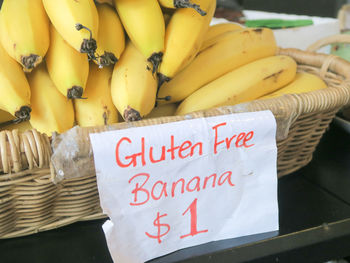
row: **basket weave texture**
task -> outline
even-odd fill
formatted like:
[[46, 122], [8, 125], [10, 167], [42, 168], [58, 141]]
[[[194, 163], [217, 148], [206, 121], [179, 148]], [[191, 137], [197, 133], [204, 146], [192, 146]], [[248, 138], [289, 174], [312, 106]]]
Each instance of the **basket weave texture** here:
[[[51, 162], [52, 148], [52, 139], [34, 130], [23, 132], [13, 131], [0, 131], [0, 238], [10, 238], [27, 235], [56, 228], [79, 221], [97, 219], [106, 217], [101, 211], [95, 175], [93, 171], [87, 176], [71, 179], [65, 179], [57, 184], [52, 183], [55, 171]], [[306, 71], [321, 76], [326, 82], [329, 88], [302, 94], [294, 94], [266, 100], [257, 100], [250, 103], [245, 107], [245, 111], [271, 110], [277, 120], [288, 114], [294, 114], [288, 126], [288, 136], [284, 138], [277, 138], [278, 152], [278, 177], [286, 175], [304, 166], [311, 161], [313, 153], [320, 139], [338, 110], [350, 102], [350, 63], [335, 56], [306, 52], [294, 49], [281, 49], [278, 53], [291, 56], [298, 62], [298, 71]], [[147, 120], [135, 123], [134, 126], [151, 125], [175, 121], [184, 120], [184, 117], [177, 116]], [[226, 107], [190, 114], [193, 118], [231, 113], [233, 107]], [[117, 124], [116, 129], [127, 128], [130, 124]], [[84, 131], [104, 131], [105, 126]]]

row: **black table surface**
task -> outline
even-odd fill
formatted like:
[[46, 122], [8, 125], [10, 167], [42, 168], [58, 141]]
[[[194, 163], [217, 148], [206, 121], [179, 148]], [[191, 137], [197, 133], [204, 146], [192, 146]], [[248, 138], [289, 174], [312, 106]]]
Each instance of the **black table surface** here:
[[[178, 251], [153, 261], [154, 263], [165, 262], [288, 262], [321, 262], [350, 256], [350, 135], [338, 127], [332, 124], [318, 146], [311, 163], [297, 172], [279, 179], [278, 190], [280, 225], [280, 230], [277, 236], [237, 246], [237, 239], [214, 242]], [[30, 262], [41, 263], [53, 263], [58, 262], [71, 263], [112, 263], [101, 226], [105, 220], [95, 220], [97, 221], [81, 222], [57, 229], [19, 238], [0, 240], [0, 263]]]

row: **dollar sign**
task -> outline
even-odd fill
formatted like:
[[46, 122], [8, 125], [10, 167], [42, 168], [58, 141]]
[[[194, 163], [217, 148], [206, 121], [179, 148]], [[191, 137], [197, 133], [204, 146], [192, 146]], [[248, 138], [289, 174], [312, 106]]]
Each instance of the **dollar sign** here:
[[[170, 225], [168, 224], [161, 224], [160, 222], [160, 218], [167, 216], [167, 214], [160, 215], [159, 211], [157, 214], [157, 216], [153, 223], [155, 227], [159, 228], [158, 229], [158, 233], [155, 236], [150, 234], [146, 232], [144, 233], [150, 238], [157, 239], [159, 244], [162, 242], [160, 238], [166, 235], [167, 235], [170, 230]], [[167, 229], [165, 233], [161, 234], [161, 227], [166, 227]]]

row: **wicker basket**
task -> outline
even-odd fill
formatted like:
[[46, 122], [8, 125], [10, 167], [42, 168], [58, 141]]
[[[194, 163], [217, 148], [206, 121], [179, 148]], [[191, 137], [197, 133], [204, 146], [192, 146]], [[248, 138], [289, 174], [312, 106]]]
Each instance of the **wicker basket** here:
[[[10, 238], [26, 235], [59, 227], [83, 220], [91, 220], [106, 217], [101, 213], [95, 175], [93, 171], [87, 176], [71, 179], [66, 179], [57, 184], [52, 183], [55, 172], [50, 161], [53, 143], [48, 137], [33, 130], [20, 134], [15, 129], [14, 131], [0, 131], [0, 238]], [[317, 144], [338, 110], [350, 102], [350, 87], [347, 81], [350, 77], [350, 63], [337, 57], [301, 51], [293, 49], [282, 49], [278, 52], [292, 57], [298, 62], [298, 70], [311, 72], [321, 76], [327, 83], [329, 88], [300, 95], [288, 95], [278, 98], [254, 101], [245, 105], [244, 111], [256, 111], [269, 109], [275, 114], [279, 128], [283, 125], [285, 116], [289, 116], [287, 137], [277, 137], [278, 149], [278, 175], [282, 176], [290, 173], [306, 165], [310, 160]], [[155, 124], [182, 120], [186, 117], [175, 116], [141, 121], [131, 124], [123, 123], [115, 125], [115, 129]], [[233, 107], [225, 107], [216, 109], [194, 113], [189, 117], [210, 116], [235, 112], [237, 108]], [[92, 131], [101, 131], [111, 127], [98, 127], [91, 130], [81, 128], [81, 132], [86, 134]], [[91, 156], [86, 156], [87, 160], [92, 162]], [[90, 149], [89, 143], [83, 147]]]

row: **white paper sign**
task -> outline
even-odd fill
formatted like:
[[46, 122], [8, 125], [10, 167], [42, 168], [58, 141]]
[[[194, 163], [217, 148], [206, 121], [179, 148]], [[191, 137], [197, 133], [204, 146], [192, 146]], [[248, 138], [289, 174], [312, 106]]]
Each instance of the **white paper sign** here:
[[126, 129], [90, 135], [93, 148], [100, 199], [103, 210], [110, 218], [103, 227], [105, 232], [108, 246], [114, 262], [143, 262], [169, 253], [184, 248], [214, 241], [268, 232], [278, 230], [277, 178], [276, 169], [277, 149], [275, 140], [276, 124], [274, 117], [270, 111], [253, 113], [244, 113], [189, 120], [159, 125]]

